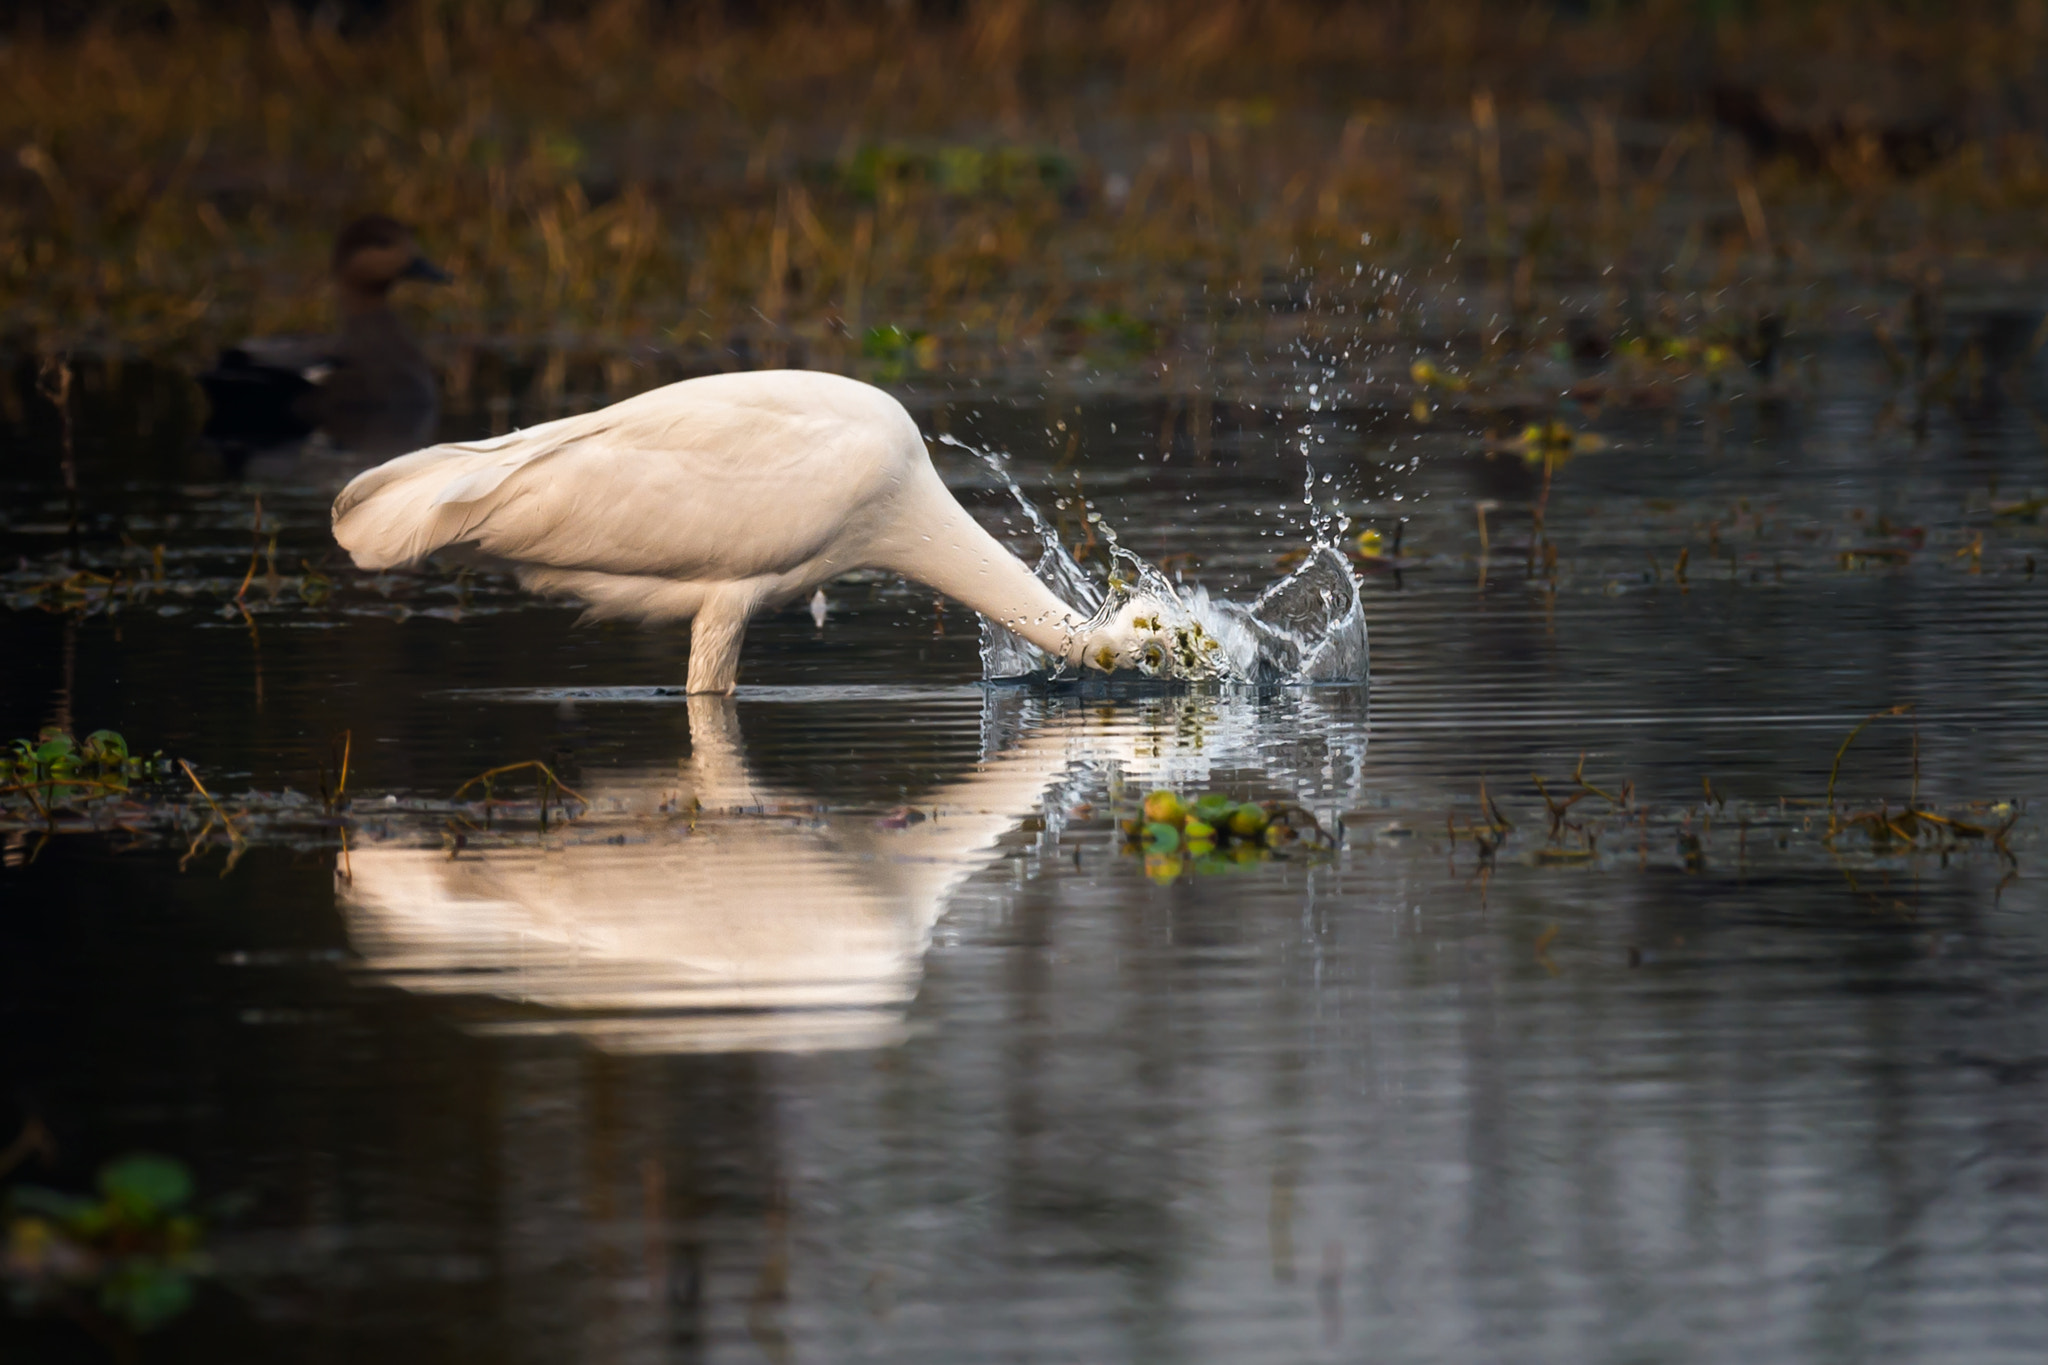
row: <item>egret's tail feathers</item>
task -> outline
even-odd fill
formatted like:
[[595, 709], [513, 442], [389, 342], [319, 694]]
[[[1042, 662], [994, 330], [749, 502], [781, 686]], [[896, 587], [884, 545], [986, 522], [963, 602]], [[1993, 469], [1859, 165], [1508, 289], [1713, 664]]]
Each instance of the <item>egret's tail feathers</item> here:
[[465, 479], [475, 464], [493, 457], [437, 446], [403, 457], [361, 474], [344, 489], [334, 505], [332, 532], [359, 568], [379, 570], [409, 565], [440, 549], [462, 542], [475, 528], [479, 510], [471, 504], [447, 502], [440, 497], [447, 488]]
[[332, 507], [334, 536], [361, 569], [397, 568], [472, 538], [497, 504], [493, 497], [510, 476], [568, 445], [603, 433], [587, 416], [564, 419], [484, 441], [436, 445], [392, 460], [360, 474], [343, 489]]

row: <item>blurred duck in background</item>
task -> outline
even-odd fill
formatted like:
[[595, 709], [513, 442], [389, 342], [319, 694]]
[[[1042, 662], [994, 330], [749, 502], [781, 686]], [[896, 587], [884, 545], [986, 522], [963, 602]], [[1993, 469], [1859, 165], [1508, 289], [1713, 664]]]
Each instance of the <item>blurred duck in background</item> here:
[[390, 292], [399, 282], [449, 283], [451, 276], [423, 256], [410, 227], [385, 215], [370, 215], [351, 222], [337, 237], [331, 264], [342, 326], [332, 337], [254, 337], [224, 351], [214, 369], [198, 377], [212, 406], [205, 431], [237, 469], [258, 451], [299, 441], [318, 429], [346, 451], [380, 456], [409, 450], [431, 442], [438, 417], [438, 392], [432, 369], [389, 305]]

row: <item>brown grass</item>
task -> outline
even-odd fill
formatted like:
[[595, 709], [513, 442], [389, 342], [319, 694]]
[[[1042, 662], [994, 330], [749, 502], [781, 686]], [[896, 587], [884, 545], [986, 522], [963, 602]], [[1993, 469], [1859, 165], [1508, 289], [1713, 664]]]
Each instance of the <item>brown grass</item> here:
[[[1127, 361], [1206, 351], [1227, 335], [1263, 336], [1274, 303], [1348, 309], [1387, 336], [1508, 325], [1528, 341], [1570, 310], [1603, 309], [1625, 329], [1699, 304], [1696, 293], [1750, 279], [1885, 278], [1940, 260], [2031, 261], [2048, 172], [2039, 80], [2048, 34], [2041, 4], [1920, 7], [1817, 2], [1717, 26], [1676, 0], [1625, 6], [1598, 22], [1475, 0], [1344, 6], [1273, 0], [968, 3], [959, 22], [914, 22], [892, 8], [794, 9], [746, 28], [616, 0], [569, 19], [520, 21], [518, 0], [450, 0], [349, 35], [278, 9], [260, 26], [189, 21], [160, 32], [103, 27], [0, 45], [0, 331], [17, 346], [191, 355], [238, 334], [325, 326], [321, 279], [332, 230], [372, 208], [408, 218], [459, 282], [409, 303], [462, 384], [469, 348], [512, 340], [543, 348], [537, 383], [560, 388], [570, 352], [721, 351], [740, 335], [757, 359], [904, 368], [1090, 352]], [[1830, 131], [1822, 165], [1759, 161], [1703, 117], [1705, 90], [1716, 79], [1762, 90], [1792, 119]], [[1883, 160], [1881, 132], [1927, 118], [1953, 125], [1959, 143], [1934, 169], [1907, 178]]]

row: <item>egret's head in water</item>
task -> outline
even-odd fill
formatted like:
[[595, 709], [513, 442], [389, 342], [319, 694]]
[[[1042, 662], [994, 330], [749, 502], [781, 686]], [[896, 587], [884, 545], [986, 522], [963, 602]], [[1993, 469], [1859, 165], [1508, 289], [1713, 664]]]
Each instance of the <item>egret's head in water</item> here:
[[1133, 671], [1152, 677], [1195, 678], [1211, 676], [1216, 670], [1217, 643], [1183, 609], [1144, 592], [1114, 595], [1089, 634], [1081, 657], [1086, 665], [1106, 672]]

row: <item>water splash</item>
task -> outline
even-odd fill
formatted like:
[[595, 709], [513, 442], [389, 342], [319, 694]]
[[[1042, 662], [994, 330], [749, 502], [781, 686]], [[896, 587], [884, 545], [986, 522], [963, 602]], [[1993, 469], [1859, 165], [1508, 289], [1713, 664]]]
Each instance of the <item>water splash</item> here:
[[[1097, 578], [1066, 549], [1055, 528], [1019, 485], [1003, 456], [944, 434], [936, 439], [981, 461], [1007, 490], [1041, 544], [1034, 572], [1056, 596], [1090, 615], [1088, 629], [1100, 628], [1136, 602], [1160, 619], [1165, 634], [1177, 643], [1158, 675], [1182, 680], [1273, 685], [1366, 681], [1369, 661], [1368, 633], [1357, 580], [1337, 542], [1349, 520], [1317, 509], [1312, 469], [1304, 491], [1316, 537], [1304, 561], [1247, 605], [1211, 595], [1205, 587], [1179, 584], [1121, 544], [1113, 527], [1091, 508], [1085, 512], [1107, 549], [1111, 566], [1106, 581]], [[984, 618], [981, 624], [981, 657], [985, 679], [1062, 676], [1064, 665], [1016, 634]]]

